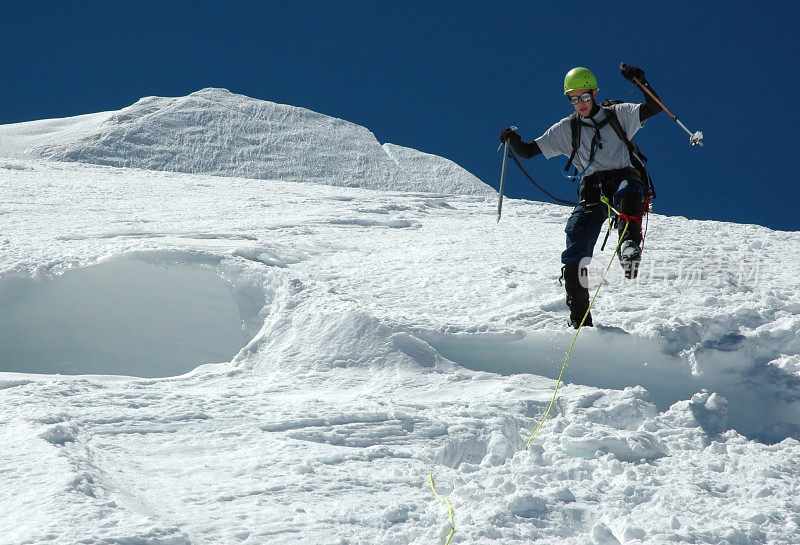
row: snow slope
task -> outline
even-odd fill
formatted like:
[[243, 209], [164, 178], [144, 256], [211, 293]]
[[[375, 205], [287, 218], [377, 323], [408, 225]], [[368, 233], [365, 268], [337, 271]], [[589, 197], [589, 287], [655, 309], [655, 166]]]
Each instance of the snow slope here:
[[67, 142], [77, 141], [90, 137], [102, 130], [103, 125], [117, 112], [103, 112], [58, 119], [33, 121], [22, 123], [6, 125], [0, 125], [0, 157], [22, 157], [29, 156], [36, 157], [41, 154], [41, 148], [48, 148], [61, 145]]
[[[547, 411], [573, 332], [567, 329], [559, 260], [569, 208], [508, 199], [501, 223], [495, 221], [496, 196], [447, 159], [377, 142], [367, 129], [300, 109], [249, 99], [216, 89], [176, 99], [148, 98], [123, 111], [0, 127], [0, 512], [0, 544], [432, 544], [443, 544], [451, 531], [447, 507], [432, 494], [429, 478], [454, 507], [455, 544], [800, 543], [800, 282], [796, 274], [800, 235], [758, 227], [651, 215], [640, 279], [626, 282], [614, 263], [592, 311], [598, 327], [580, 332], [551, 413], [527, 450], [524, 445]], [[598, 249], [591, 273], [594, 287], [611, 256]]]
[[[400, 193], [318, 185], [141, 170], [11, 158], [0, 162], [0, 312], [17, 333], [3, 337], [0, 379], [0, 475], [0, 543], [179, 544], [358, 543], [443, 544], [450, 530], [447, 508], [433, 497], [427, 475], [455, 508], [455, 543], [725, 543], [800, 543], [800, 463], [798, 383], [800, 300], [797, 277], [781, 273], [796, 266], [800, 237], [764, 228], [652, 216], [641, 280], [625, 284], [616, 264], [596, 303], [595, 320], [606, 327], [581, 333], [552, 413], [526, 452], [523, 446], [549, 404], [564, 355], [572, 339], [557, 278], [566, 207], [510, 199], [497, 225], [493, 197]], [[240, 350], [230, 357], [231, 322], [238, 314]], [[197, 367], [183, 374], [186, 363], [172, 360], [185, 351]], [[66, 321], [83, 341], [59, 337]], [[158, 338], [164, 324], [172, 324], [173, 340]], [[129, 339], [164, 348], [145, 353]], [[209, 338], [218, 313], [220, 342]], [[116, 347], [133, 358], [109, 360]], [[204, 341], [184, 335], [197, 327]], [[597, 262], [604, 266], [609, 252], [598, 252]]]
[[[398, 158], [390, 157], [369, 130], [359, 125], [301, 108], [254, 99], [222, 89], [206, 88], [181, 98], [147, 97], [122, 110], [59, 120], [46, 120], [0, 127], [0, 156], [22, 156], [123, 167], [307, 182], [391, 190], [491, 194], [493, 189], [450, 161], [404, 148], [398, 148]], [[424, 173], [426, 167], [434, 167], [434, 176]]]

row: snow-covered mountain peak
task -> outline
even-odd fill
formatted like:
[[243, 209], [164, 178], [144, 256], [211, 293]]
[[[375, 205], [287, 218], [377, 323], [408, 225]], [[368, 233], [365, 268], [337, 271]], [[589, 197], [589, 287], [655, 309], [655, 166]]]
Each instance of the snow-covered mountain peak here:
[[[302, 108], [249, 97], [218, 88], [206, 88], [182, 97], [146, 97], [119, 111], [55, 120], [0, 126], [0, 156], [22, 156], [123, 167], [301, 182], [309, 182], [383, 190], [449, 193], [492, 194], [494, 190], [451, 161], [405, 148], [403, 153], [387, 153], [370, 130], [357, 124]], [[442, 175], [429, 176], [430, 168]]]
[[173, 97], [148, 96], [140, 99], [132, 105], [120, 110], [108, 119], [108, 124], [124, 124], [146, 119], [150, 116], [184, 116], [193, 111], [203, 110], [207, 118], [225, 118], [226, 111], [238, 112], [242, 117], [268, 118], [272, 112], [281, 110], [299, 120], [331, 121], [344, 123], [348, 122], [318, 113], [304, 108], [257, 99], [234, 93], [227, 89], [210, 87], [199, 90], [185, 96]]

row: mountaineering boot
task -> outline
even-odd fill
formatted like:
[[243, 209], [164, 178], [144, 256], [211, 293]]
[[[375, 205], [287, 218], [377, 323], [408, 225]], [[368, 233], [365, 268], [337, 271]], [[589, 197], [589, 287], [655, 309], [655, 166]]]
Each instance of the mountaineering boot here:
[[586, 268], [575, 264], [567, 264], [562, 267], [562, 272], [566, 293], [566, 303], [570, 310], [570, 326], [575, 329], [579, 328], [586, 314], [586, 318], [583, 324], [585, 326], [593, 326], [591, 314], [587, 312], [589, 308], [588, 277], [588, 272]]
[[641, 259], [641, 251], [638, 244], [632, 240], [629, 239], [622, 242], [619, 249], [619, 260], [627, 279], [635, 279], [638, 275], [638, 271]]

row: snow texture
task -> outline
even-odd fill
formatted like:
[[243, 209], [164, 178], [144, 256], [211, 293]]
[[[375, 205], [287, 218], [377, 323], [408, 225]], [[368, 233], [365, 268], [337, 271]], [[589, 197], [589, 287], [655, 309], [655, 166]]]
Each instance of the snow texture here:
[[[345, 167], [356, 177], [368, 171], [319, 158], [283, 171], [288, 180], [164, 171], [169, 139], [198, 125], [191, 116], [161, 135], [141, 116], [109, 123], [114, 114], [1, 127], [6, 156], [0, 159], [0, 440], [0, 544], [27, 544], [443, 544], [451, 530], [447, 507], [432, 495], [428, 474], [455, 509], [455, 544], [800, 544], [800, 287], [796, 274], [800, 234], [652, 214], [640, 277], [626, 282], [616, 263], [594, 306], [596, 328], [581, 332], [552, 411], [527, 451], [524, 446], [546, 411], [572, 337], [557, 274], [568, 207], [510, 199], [496, 224], [496, 196], [395, 191], [393, 175], [371, 177], [374, 189], [336, 186]], [[155, 152], [153, 170], [81, 163], [111, 149], [146, 163], [148, 146]], [[232, 130], [228, 159], [215, 158], [209, 166], [248, 160]], [[64, 163], [23, 151], [46, 137]], [[398, 165], [365, 135], [353, 155], [385, 154], [390, 170]], [[198, 105], [225, 94], [214, 90], [186, 98]], [[611, 256], [598, 250], [595, 261], [603, 269]], [[134, 134], [151, 136], [147, 145], [125, 139]], [[433, 161], [410, 152], [411, 165]], [[207, 158], [223, 149], [209, 141]], [[194, 139], [197, 166], [205, 161]], [[362, 130], [341, 124], [342, 133]]]

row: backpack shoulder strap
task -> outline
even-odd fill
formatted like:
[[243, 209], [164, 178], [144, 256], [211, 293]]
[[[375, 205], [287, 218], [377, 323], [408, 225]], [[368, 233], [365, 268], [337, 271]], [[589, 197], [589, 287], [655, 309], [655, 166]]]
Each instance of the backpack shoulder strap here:
[[609, 125], [611, 125], [618, 137], [629, 147], [631, 143], [624, 131], [618, 118], [615, 109], [611, 107], [604, 106], [606, 114], [606, 119]]
[[651, 177], [648, 172], [645, 164], [648, 160], [635, 143], [628, 139], [623, 129], [614, 109], [605, 104], [606, 102], [619, 103], [620, 101], [613, 102], [611, 101], [604, 101], [603, 105], [606, 110], [606, 118], [618, 136], [627, 146], [634, 167], [638, 169], [643, 178], [642, 181], [649, 190], [654, 198], [655, 196], [655, 191]]
[[608, 102], [615, 103], [619, 103], [619, 101], [604, 101], [603, 106], [606, 111], [606, 118], [608, 123], [614, 130], [617, 135], [626, 145], [632, 158], [638, 159], [643, 163], [647, 162], [647, 158], [643, 155], [641, 151], [635, 143], [628, 139], [626, 134], [617, 116], [615, 109], [604, 105]]
[[564, 170], [568, 172], [573, 163], [573, 161], [577, 153], [580, 143], [581, 124], [576, 111], [569, 116], [571, 132], [571, 141], [572, 147], [571, 154], [564, 168]]

